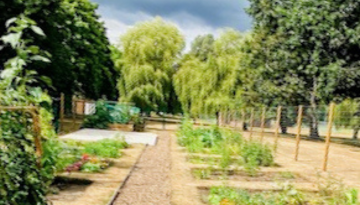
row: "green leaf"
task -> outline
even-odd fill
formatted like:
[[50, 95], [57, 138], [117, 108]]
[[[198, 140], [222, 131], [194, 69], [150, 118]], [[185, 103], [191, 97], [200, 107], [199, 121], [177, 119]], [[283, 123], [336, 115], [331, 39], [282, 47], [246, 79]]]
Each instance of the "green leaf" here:
[[9, 18], [11, 19], [7, 20], [5, 24], [6, 28], [7, 28], [18, 19], [15, 17], [13, 18]]
[[39, 47], [37, 46], [29, 46], [28, 49], [29, 50], [32, 52], [30, 53], [37, 54], [39, 53]]
[[48, 63], [52, 62], [47, 58], [39, 55], [34, 55], [36, 56], [33, 56], [29, 59], [37, 61], [42, 61]]
[[5, 35], [1, 38], [5, 44], [10, 44], [12, 47], [13, 48], [17, 47], [16, 46], [19, 42], [22, 35], [22, 32], [18, 32], [20, 33], [12, 33]]
[[41, 28], [40, 28], [36, 26], [31, 26], [31, 29], [37, 34], [42, 36], [46, 36]]

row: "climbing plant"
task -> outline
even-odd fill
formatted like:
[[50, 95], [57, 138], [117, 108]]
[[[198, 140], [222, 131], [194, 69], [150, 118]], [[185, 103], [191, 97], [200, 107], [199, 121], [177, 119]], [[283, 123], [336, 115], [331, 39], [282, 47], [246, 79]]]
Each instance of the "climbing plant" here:
[[4, 69], [0, 74], [0, 106], [35, 106], [39, 107], [38, 113], [40, 118], [41, 136], [43, 138], [44, 152], [44, 156], [41, 160], [37, 158], [35, 153], [33, 121], [30, 115], [23, 110], [17, 111], [1, 111], [0, 120], [0, 197], [0, 204], [14, 204], [35, 205], [47, 204], [46, 199], [46, 195], [50, 183], [53, 178], [55, 169], [54, 166], [57, 155], [52, 153], [58, 148], [49, 149], [49, 143], [55, 144], [55, 133], [51, 125], [52, 115], [47, 111], [51, 106], [51, 101], [49, 96], [39, 88], [31, 86], [40, 78], [34, 70], [26, 69], [31, 64], [38, 61], [46, 63], [50, 62], [46, 56], [40, 55], [40, 49], [36, 45], [32, 45], [32, 41], [24, 38], [24, 32], [31, 32], [46, 37], [41, 28], [38, 27], [34, 21], [21, 14], [19, 17], [9, 19], [6, 23], [8, 33], [1, 37], [2, 45], [10, 45], [16, 55], [5, 63]]

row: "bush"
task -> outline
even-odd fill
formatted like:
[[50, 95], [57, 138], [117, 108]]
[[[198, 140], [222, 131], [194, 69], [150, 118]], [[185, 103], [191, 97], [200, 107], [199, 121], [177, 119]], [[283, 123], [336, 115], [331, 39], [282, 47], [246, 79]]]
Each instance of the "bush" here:
[[260, 166], [269, 166], [273, 165], [274, 161], [272, 152], [270, 148], [266, 145], [264, 145], [258, 142], [255, 142], [247, 141], [243, 146], [239, 154], [244, 158], [245, 163], [255, 163], [255, 165]]
[[98, 101], [96, 104], [96, 111], [93, 115], [87, 116], [85, 117], [84, 122], [82, 126], [84, 128], [90, 128], [105, 129], [109, 128], [109, 124], [112, 122], [112, 118], [106, 106], [104, 101]]

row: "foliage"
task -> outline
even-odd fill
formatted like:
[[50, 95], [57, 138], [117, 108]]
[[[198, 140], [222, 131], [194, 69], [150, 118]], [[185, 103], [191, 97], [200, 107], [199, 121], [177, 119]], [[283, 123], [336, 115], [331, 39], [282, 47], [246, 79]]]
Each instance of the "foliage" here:
[[253, 193], [243, 190], [239, 190], [223, 187], [215, 187], [211, 188], [209, 196], [209, 200], [210, 204], [215, 205], [231, 204], [232, 205], [334, 205], [338, 204], [349, 205], [354, 205], [358, 204], [357, 193], [354, 189], [338, 191], [336, 194], [329, 195], [315, 194], [311, 195], [297, 190], [290, 185], [285, 185], [281, 192], [265, 192]]
[[[208, 153], [219, 154], [221, 157], [218, 162], [219, 166], [223, 168], [230, 166], [233, 162], [244, 166], [245, 170], [251, 175], [255, 174], [259, 166], [270, 166], [274, 164], [274, 160], [272, 152], [268, 145], [264, 145], [258, 142], [250, 141], [243, 139], [241, 135], [232, 131], [224, 129], [221, 129], [215, 126], [210, 128], [193, 128], [193, 124], [187, 119], [182, 122], [181, 127], [177, 134], [179, 144], [187, 148], [188, 151], [194, 153], [199, 153], [203, 152]], [[234, 160], [233, 157], [239, 157], [242, 159]]]
[[360, 75], [358, 67], [360, 61], [357, 54], [360, 49], [358, 45], [359, 39], [359, 28], [358, 21], [359, 3], [352, 1], [333, 1], [329, 0], [323, 1], [308, 0], [304, 1], [287, 1], [280, 4], [275, 1], [267, 0], [263, 1], [255, 0], [250, 0], [249, 14], [254, 18], [254, 36], [257, 36], [254, 46], [252, 59], [254, 67], [259, 70], [261, 74], [260, 83], [256, 90], [264, 98], [268, 101], [276, 99], [279, 104], [296, 105], [300, 104], [312, 106], [309, 117], [311, 121], [311, 137], [318, 137], [318, 120], [316, 114], [316, 109], [319, 104], [327, 104], [336, 97], [341, 98], [348, 96], [355, 97], [359, 94], [353, 91], [360, 89], [358, 82]]
[[[249, 80], [244, 73], [246, 73], [240, 63], [244, 54], [242, 48], [247, 38], [242, 34], [234, 30], [226, 30], [221, 36], [212, 43], [213, 51], [201, 51], [207, 53], [207, 58], [197, 56], [205, 54], [197, 54], [194, 50], [185, 56], [182, 62], [179, 70], [174, 77], [174, 83], [175, 89], [183, 108], [184, 112], [193, 116], [197, 116], [205, 113], [218, 115], [220, 111], [225, 111], [228, 109], [233, 109], [240, 104], [241, 99], [239, 96], [243, 95], [247, 87], [244, 85]], [[211, 41], [199, 38], [192, 45], [197, 49], [205, 49], [198, 46], [199, 41]]]
[[[44, 147], [44, 151], [42, 159], [37, 159], [35, 152], [33, 125], [33, 121], [32, 116], [24, 111], [2, 111], [0, 116], [0, 159], [0, 192], [1, 204], [46, 204], [46, 195], [54, 175], [57, 157], [47, 145], [55, 141], [55, 133], [51, 125], [52, 116], [48, 111], [51, 106], [51, 100], [49, 96], [39, 88], [33, 86], [40, 78], [35, 70], [25, 69], [26, 66], [36, 64], [37, 60], [47, 63], [50, 61], [41, 54], [39, 47], [35, 45], [31, 39], [25, 38], [25, 32], [31, 32], [44, 37], [42, 29], [37, 26], [36, 22], [21, 14], [19, 17], [9, 19], [6, 23], [8, 33], [0, 38], [5, 46], [10, 45], [11, 51], [15, 53], [15, 56], [7, 61], [0, 75], [1, 79], [0, 84], [0, 106], [25, 106], [34, 105], [39, 108], [38, 112], [40, 120], [40, 125], [42, 129], [40, 135], [43, 141]], [[43, 169], [38, 169], [39, 164]]]
[[198, 36], [197, 36], [193, 42], [192, 42], [190, 54], [191, 55], [197, 58], [201, 61], [205, 61], [207, 60], [209, 56], [214, 54], [214, 44], [215, 40], [213, 35], [211, 34], [206, 34], [208, 35]]
[[184, 40], [177, 27], [164, 21], [160, 18], [156, 18], [155, 20], [141, 23], [128, 30], [126, 34], [121, 37], [122, 59], [121, 76], [118, 85], [120, 92], [120, 101], [132, 102], [144, 112], [156, 111], [159, 112], [171, 112], [175, 110], [176, 98], [173, 94], [172, 81], [172, 76], [175, 71], [174, 66], [184, 46]]
[[96, 110], [94, 114], [85, 117], [82, 127], [87, 128], [107, 129], [112, 121], [112, 118], [109, 111], [106, 106], [105, 102], [103, 101], [100, 101], [96, 102]]
[[360, 104], [358, 100], [348, 99], [346, 99], [338, 105], [336, 107], [335, 114], [334, 118], [335, 126], [338, 127], [352, 128], [354, 131], [353, 138], [357, 140], [357, 136], [360, 129]]
[[143, 132], [145, 129], [146, 124], [146, 120], [142, 117], [137, 115], [135, 115], [132, 120], [134, 124], [133, 125], [133, 131], [138, 132]]
[[[41, 87], [49, 89], [52, 96], [58, 97], [60, 92], [64, 93], [68, 96], [77, 93], [92, 99], [96, 99], [105, 95], [111, 99], [116, 99], [116, 83], [117, 73], [114, 69], [110, 56], [109, 42], [105, 35], [105, 29], [103, 23], [99, 22], [99, 17], [96, 13], [97, 5], [87, 0], [49, 0], [45, 1], [33, 0], [6, 0], [0, 2], [0, 10], [5, 12], [0, 13], [0, 33], [5, 33], [5, 24], [6, 20], [23, 13], [37, 22], [42, 29], [42, 33], [47, 34], [46, 38], [34, 34], [30, 29], [24, 31], [24, 35], [27, 39], [31, 39], [40, 49], [39, 51], [44, 54], [43, 50], [51, 54], [51, 63], [46, 63], [38, 62], [25, 66], [31, 70], [36, 70], [42, 76], [48, 77], [46, 81], [52, 80], [52, 86], [49, 86], [42, 81], [37, 82]], [[8, 59], [16, 55], [8, 45], [0, 54], [0, 64], [2, 64]]]
[[228, 204], [239, 205], [297, 205], [306, 204], [304, 198], [303, 194], [296, 190], [291, 187], [279, 193], [270, 193], [272, 192], [266, 193], [267, 192], [262, 193], [258, 193], [252, 194], [247, 191], [243, 190], [235, 190], [230, 188], [220, 187], [215, 187], [210, 190], [209, 201], [211, 205], [216, 205], [227, 204], [223, 202], [227, 202]]
[[117, 139], [107, 139], [96, 142], [91, 142], [84, 144], [84, 153], [86, 153], [90, 155], [94, 155], [99, 157], [108, 158], [117, 158], [121, 156], [121, 155], [119, 151], [121, 149], [127, 148], [128, 144], [123, 140]]

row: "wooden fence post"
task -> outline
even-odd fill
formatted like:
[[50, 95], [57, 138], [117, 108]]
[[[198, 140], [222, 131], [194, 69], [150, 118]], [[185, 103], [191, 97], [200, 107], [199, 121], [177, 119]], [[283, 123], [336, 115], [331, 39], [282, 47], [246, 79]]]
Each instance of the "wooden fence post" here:
[[298, 109], [297, 126], [296, 144], [295, 153], [295, 161], [298, 161], [299, 148], [301, 137], [302, 120], [303, 112], [303, 106], [300, 105]]
[[266, 107], [264, 107], [262, 111], [261, 124], [261, 136], [260, 140], [261, 142], [263, 141], [264, 133], [265, 125], [266, 111]]
[[276, 126], [275, 131], [275, 135], [274, 150], [276, 153], [278, 144], [279, 132], [280, 124], [281, 116], [282, 106], [278, 106], [277, 113]]
[[75, 117], [76, 109], [76, 99], [74, 95], [72, 98], [72, 119], [73, 124], [72, 126], [74, 131], [76, 127], [76, 115]]
[[65, 102], [65, 98], [64, 93], [61, 93], [60, 100], [60, 119], [59, 124], [60, 124], [59, 128], [59, 132], [62, 132], [64, 129], [64, 116]]
[[328, 121], [327, 132], [325, 146], [325, 152], [323, 164], [323, 171], [327, 171], [328, 158], [330, 143], [332, 130], [334, 114], [335, 103], [332, 102], [329, 107]]
[[250, 124], [250, 137], [249, 135], [250, 140], [252, 140], [253, 128], [254, 124], [253, 126], [254, 122], [254, 108], [251, 109]]

